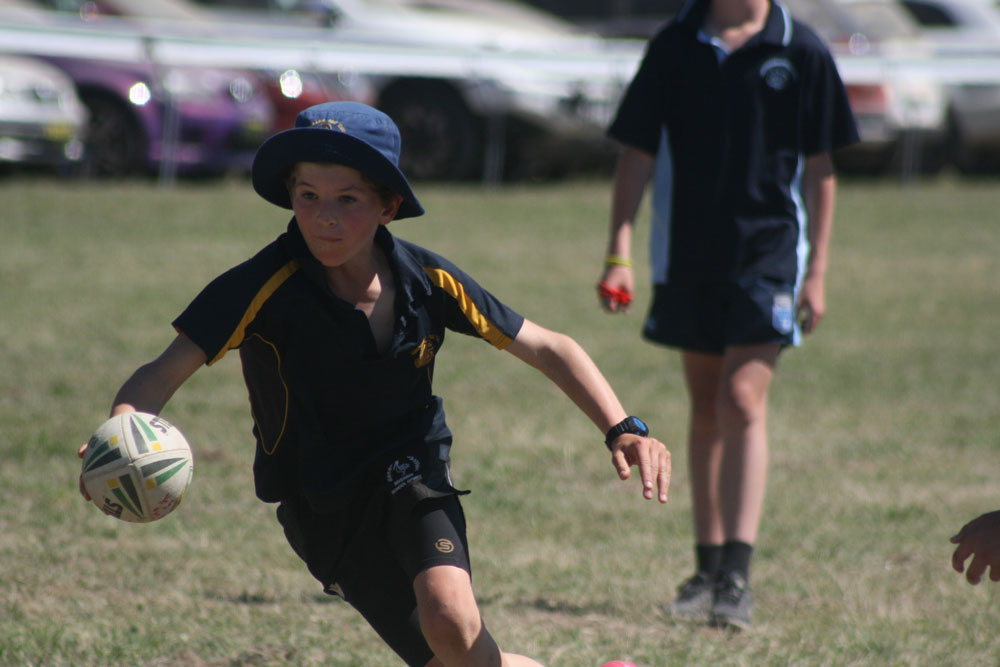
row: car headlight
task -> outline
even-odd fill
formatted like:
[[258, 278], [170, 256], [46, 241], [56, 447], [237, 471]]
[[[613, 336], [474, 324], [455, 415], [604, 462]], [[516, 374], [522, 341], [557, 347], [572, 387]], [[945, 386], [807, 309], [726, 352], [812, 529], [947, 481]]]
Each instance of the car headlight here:
[[15, 76], [13, 77], [0, 75], [0, 100], [15, 101], [30, 101], [35, 104], [40, 103], [49, 106], [59, 106], [63, 95], [59, 89], [45, 81], [37, 81]]
[[304, 90], [304, 82], [299, 72], [293, 69], [289, 69], [279, 74], [279, 85], [282, 95], [288, 98], [294, 99], [300, 97]]
[[138, 81], [129, 88], [128, 98], [131, 103], [137, 106], [143, 106], [149, 102], [152, 98], [152, 92], [148, 84], [143, 81]]

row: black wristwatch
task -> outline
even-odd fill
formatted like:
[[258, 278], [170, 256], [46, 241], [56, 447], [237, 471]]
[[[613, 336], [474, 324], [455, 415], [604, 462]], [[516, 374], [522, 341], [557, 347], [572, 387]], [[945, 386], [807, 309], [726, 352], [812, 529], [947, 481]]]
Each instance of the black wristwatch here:
[[646, 436], [650, 433], [648, 427], [640, 418], [633, 416], [629, 416], [620, 422], [607, 431], [605, 439], [605, 443], [610, 451], [612, 448], [612, 442], [619, 436], [625, 433], [635, 434], [641, 436]]

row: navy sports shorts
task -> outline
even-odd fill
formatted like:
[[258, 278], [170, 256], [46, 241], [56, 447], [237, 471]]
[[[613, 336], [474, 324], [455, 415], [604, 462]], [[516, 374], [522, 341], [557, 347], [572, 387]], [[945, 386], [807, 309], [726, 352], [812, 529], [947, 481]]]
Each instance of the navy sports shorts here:
[[434, 656], [420, 630], [412, 581], [421, 571], [436, 565], [454, 565], [471, 573], [464, 515], [458, 496], [464, 493], [451, 486], [446, 462], [407, 454], [383, 462], [371, 480], [375, 483], [362, 486], [334, 513], [317, 513], [302, 499], [285, 500], [278, 506], [277, 515], [291, 546], [328, 593], [340, 596], [360, 612], [377, 633], [408, 665], [423, 666]]
[[643, 331], [643, 336], [653, 342], [682, 349], [720, 355], [728, 346], [778, 343], [784, 346], [801, 343], [801, 331], [796, 315], [797, 292], [792, 285], [758, 277], [736, 282], [686, 285], [666, 284], [655, 285], [653, 298]]

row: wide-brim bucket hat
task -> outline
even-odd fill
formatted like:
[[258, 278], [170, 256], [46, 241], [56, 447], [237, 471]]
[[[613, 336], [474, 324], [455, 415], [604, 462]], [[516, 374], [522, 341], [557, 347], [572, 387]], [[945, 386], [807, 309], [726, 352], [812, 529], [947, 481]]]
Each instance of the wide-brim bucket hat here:
[[309, 107], [298, 114], [294, 127], [271, 136], [257, 150], [252, 167], [253, 188], [266, 200], [289, 210], [292, 206], [285, 179], [297, 162], [335, 163], [356, 169], [370, 179], [404, 197], [394, 219], [420, 216], [425, 212], [398, 166], [401, 142], [397, 126], [388, 115], [367, 105], [356, 102], [330, 102]]

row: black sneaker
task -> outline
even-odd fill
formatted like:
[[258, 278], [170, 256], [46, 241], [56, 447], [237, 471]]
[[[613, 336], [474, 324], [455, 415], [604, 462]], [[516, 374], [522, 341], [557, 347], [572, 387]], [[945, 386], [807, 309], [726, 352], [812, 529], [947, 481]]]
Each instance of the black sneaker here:
[[708, 619], [713, 606], [714, 592], [714, 583], [712, 578], [705, 573], [699, 572], [683, 582], [678, 588], [678, 593], [674, 602], [663, 607], [663, 611], [669, 616], [673, 617], [694, 618], [701, 618]]
[[740, 573], [721, 573], [715, 585], [715, 599], [710, 611], [712, 624], [719, 627], [730, 627], [738, 629], [748, 629], [752, 626], [751, 617], [753, 599], [748, 583]]

